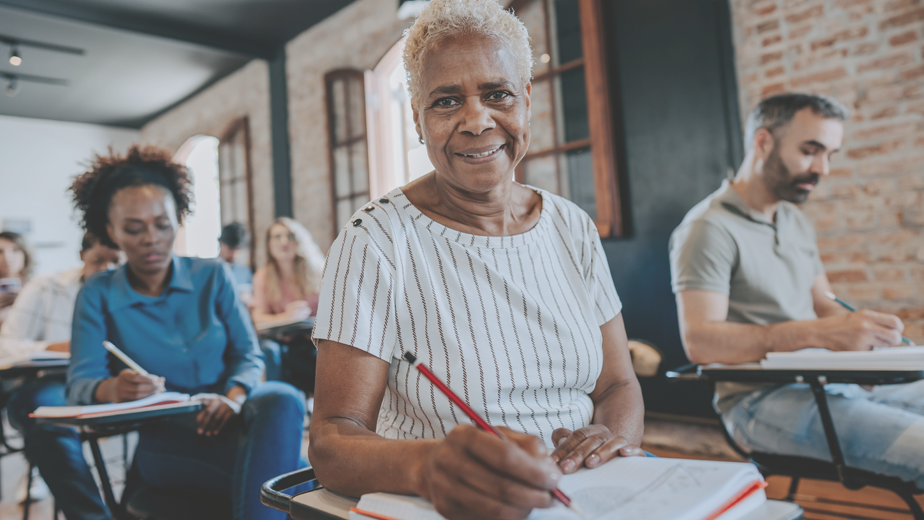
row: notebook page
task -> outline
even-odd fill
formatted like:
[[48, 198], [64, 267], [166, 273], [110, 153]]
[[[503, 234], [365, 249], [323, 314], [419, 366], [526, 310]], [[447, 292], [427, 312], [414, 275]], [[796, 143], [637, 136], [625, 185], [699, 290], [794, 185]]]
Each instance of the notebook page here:
[[103, 413], [134, 409], [163, 403], [174, 402], [185, 402], [190, 400], [190, 396], [186, 394], [174, 392], [162, 392], [143, 399], [129, 402], [82, 406], [60, 406], [50, 407], [48, 406], [40, 407], [33, 412], [32, 417], [39, 417], [54, 418], [73, 417], [82, 415]]
[[[717, 510], [739, 491], [751, 483], [763, 479], [751, 464], [691, 460], [631, 457], [618, 459], [592, 470], [583, 470], [563, 478], [560, 485], [561, 490], [576, 502], [584, 513], [583, 518], [558, 502], [548, 509], [534, 511], [527, 520], [623, 520], [630, 519], [661, 520], [701, 520]], [[362, 496], [357, 508], [402, 520], [438, 520], [442, 519], [429, 502], [421, 498], [377, 493]], [[763, 491], [758, 491], [757, 497], [746, 500], [719, 519], [734, 518], [766, 501]], [[361, 519], [365, 517], [351, 513], [352, 519]]]

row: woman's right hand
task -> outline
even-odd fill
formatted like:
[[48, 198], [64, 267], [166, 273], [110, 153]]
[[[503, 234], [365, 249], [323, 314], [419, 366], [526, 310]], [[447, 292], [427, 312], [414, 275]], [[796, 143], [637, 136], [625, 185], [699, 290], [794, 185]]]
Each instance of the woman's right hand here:
[[458, 425], [432, 449], [422, 471], [420, 494], [431, 502], [440, 514], [450, 520], [469, 518], [483, 518], [513, 520], [525, 518], [533, 508], [548, 508], [553, 503], [550, 491], [556, 487], [562, 475], [558, 467], [549, 457], [549, 451], [539, 438], [500, 427], [507, 440], [503, 440], [469, 425]]
[[141, 375], [129, 369], [123, 369], [117, 376], [105, 380], [97, 386], [96, 397], [98, 401], [118, 403], [137, 400], [165, 391], [165, 378], [151, 375]]
[[311, 314], [312, 310], [306, 300], [297, 300], [286, 305], [285, 310], [286, 313], [290, 318], [303, 320], [308, 318]]

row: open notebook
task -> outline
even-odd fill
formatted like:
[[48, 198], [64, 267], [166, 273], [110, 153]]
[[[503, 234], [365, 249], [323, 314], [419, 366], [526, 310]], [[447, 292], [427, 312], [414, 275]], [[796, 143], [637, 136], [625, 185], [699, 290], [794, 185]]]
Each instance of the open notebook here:
[[[527, 520], [635, 519], [658, 520], [735, 520], [742, 518], [766, 502], [763, 478], [752, 464], [658, 458], [629, 457], [616, 459], [598, 468], [580, 471], [561, 479], [560, 489], [578, 504], [583, 513], [583, 518], [559, 503], [546, 510], [534, 510]], [[350, 513], [351, 520], [439, 520], [443, 519], [429, 502], [421, 498], [380, 493], [374, 493], [363, 496]]]
[[30, 416], [36, 418], [68, 418], [107, 415], [115, 415], [121, 413], [130, 413], [142, 408], [149, 410], [183, 406], [195, 398], [188, 394], [173, 392], [162, 392], [140, 400], [118, 403], [82, 406], [59, 406], [51, 407], [47, 406], [37, 408]]
[[761, 367], [765, 369], [843, 370], [924, 370], [924, 347], [917, 346], [893, 347], [868, 351], [840, 351], [836, 352], [824, 349], [808, 349], [792, 352], [772, 352], [768, 353], [765, 360], [761, 361]]

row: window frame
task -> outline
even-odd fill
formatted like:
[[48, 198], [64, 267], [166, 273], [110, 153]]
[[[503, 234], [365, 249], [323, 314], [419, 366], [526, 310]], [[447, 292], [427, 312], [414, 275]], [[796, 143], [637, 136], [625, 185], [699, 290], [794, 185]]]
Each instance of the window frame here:
[[[364, 194], [366, 202], [371, 199], [371, 176], [369, 168], [369, 142], [368, 135], [369, 131], [366, 111], [365, 88], [365, 73], [360, 70], [347, 68], [328, 71], [324, 77], [327, 112], [328, 153], [329, 169], [331, 184], [331, 213], [335, 236], [339, 231], [339, 226], [346, 225], [338, 223], [337, 205], [342, 200], [352, 199]], [[338, 147], [344, 146], [351, 147], [360, 142], [364, 143], [365, 151], [362, 158], [365, 162], [366, 190], [362, 191], [354, 191], [354, 186], [350, 185], [350, 193], [342, 196], [337, 196], [337, 177], [335, 152]], [[354, 80], [358, 81], [359, 90], [362, 94], [362, 106], [354, 108], [360, 112], [362, 130], [361, 134], [353, 135], [351, 125], [353, 118], [350, 111], [351, 107], [349, 89], [345, 88], [344, 93], [344, 111], [343, 115], [346, 125], [346, 140], [342, 142], [337, 142], [336, 125], [336, 111], [333, 88], [333, 83], [340, 80], [347, 82]], [[353, 154], [349, 153], [347, 156], [350, 163], [350, 179], [352, 184], [355, 173], [353, 166]]]
[[[249, 267], [252, 271], [257, 264], [256, 257], [257, 243], [255, 231], [255, 220], [253, 179], [251, 159], [251, 144], [249, 119], [245, 116], [230, 123], [219, 139], [219, 201], [225, 200], [224, 191], [234, 189], [230, 187], [226, 187], [222, 173], [227, 169], [222, 167], [222, 148], [235, 141], [240, 133], [244, 158], [241, 176], [229, 179], [232, 183], [243, 182], [246, 195], [246, 219], [245, 226], [250, 237], [249, 252], [248, 258], [249, 262]], [[229, 224], [231, 222], [225, 222], [222, 214], [222, 226]]]
[[[517, 167], [516, 178], [518, 182], [525, 182], [524, 161], [553, 155], [559, 156], [570, 151], [589, 148], [592, 160], [597, 213], [595, 220], [600, 238], [621, 238], [627, 236], [628, 230], [625, 222], [619, 170], [617, 163], [614, 118], [609, 80], [602, 0], [578, 0], [583, 50], [582, 57], [549, 69], [545, 72], [533, 78], [532, 82], [548, 81], [552, 89], [551, 112], [553, 144], [551, 148], [527, 154]], [[587, 96], [589, 138], [560, 144], [558, 132], [558, 102], [554, 93], [554, 77], [583, 66]], [[550, 16], [552, 0], [514, 0], [507, 6], [515, 13], [534, 2], [541, 2], [544, 11], [546, 47], [549, 53], [553, 52]], [[557, 159], [555, 165], [558, 182], [561, 182], [561, 162]]]

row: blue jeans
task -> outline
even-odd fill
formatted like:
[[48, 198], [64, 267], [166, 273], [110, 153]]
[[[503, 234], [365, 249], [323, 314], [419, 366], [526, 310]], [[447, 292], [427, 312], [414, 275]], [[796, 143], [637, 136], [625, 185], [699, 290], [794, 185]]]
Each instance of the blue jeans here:
[[255, 388], [243, 406], [240, 416], [234, 424], [229, 424], [215, 437], [198, 436], [192, 424], [164, 422], [142, 430], [135, 458], [135, 464], [143, 480], [156, 486], [201, 488], [232, 500], [234, 520], [280, 520], [286, 518], [286, 514], [261, 505], [259, 494], [262, 484], [271, 478], [307, 466], [300, 456], [305, 414], [304, 397], [302, 393], [290, 385], [278, 382], [267, 382]]
[[[829, 406], [837, 435], [848, 466], [899, 478], [916, 484], [918, 488], [924, 488], [924, 380], [912, 383], [880, 386], [868, 391], [856, 385], [830, 385], [826, 387]], [[809, 386], [804, 384], [791, 384], [755, 392], [743, 398], [723, 415], [724, 423], [737, 443], [749, 450], [767, 453], [806, 457], [832, 461], [813, 394]]]
[[264, 357], [265, 369], [265, 381], [281, 381], [283, 376], [282, 369], [282, 346], [278, 343], [272, 340], [266, 339], [260, 340], [260, 347]]
[[63, 381], [51, 379], [39, 379], [26, 383], [15, 392], [7, 407], [9, 418], [14, 427], [24, 435], [26, 457], [37, 466], [42, 476], [68, 520], [107, 520], [111, 518], [100, 496], [100, 492], [84, 457], [78, 432], [70, 428], [36, 424], [28, 415], [40, 406], [65, 406], [65, 385]]

